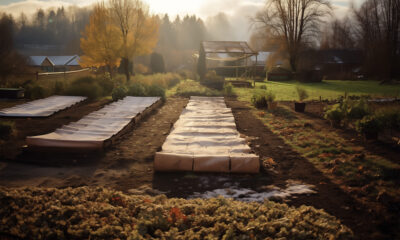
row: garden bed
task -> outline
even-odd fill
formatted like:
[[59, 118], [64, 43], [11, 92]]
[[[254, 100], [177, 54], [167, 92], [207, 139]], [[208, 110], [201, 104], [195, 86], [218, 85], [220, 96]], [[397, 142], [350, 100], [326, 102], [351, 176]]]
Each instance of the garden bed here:
[[128, 195], [118, 191], [101, 188], [80, 187], [63, 189], [43, 188], [0, 189], [0, 202], [2, 206], [0, 210], [0, 235], [20, 238], [49, 239], [116, 239], [148, 238], [193, 239], [216, 238], [220, 239], [233, 238], [274, 239], [280, 238], [293, 239], [352, 239], [352, 232], [335, 218], [321, 210], [317, 210], [312, 207], [302, 206], [298, 208], [268, 201], [262, 204], [256, 203], [245, 203], [223, 198], [216, 198], [207, 200], [197, 199], [190, 200], [167, 198], [163, 195], [152, 197], [144, 195]]

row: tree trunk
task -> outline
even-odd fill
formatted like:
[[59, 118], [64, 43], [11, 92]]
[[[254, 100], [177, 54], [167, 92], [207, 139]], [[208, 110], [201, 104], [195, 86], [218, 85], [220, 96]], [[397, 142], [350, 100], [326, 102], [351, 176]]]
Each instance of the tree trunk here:
[[129, 63], [129, 59], [125, 58], [122, 59], [123, 65], [123, 67], [127, 82], [129, 83], [130, 81], [130, 74]]
[[296, 57], [291, 55], [290, 56], [289, 58], [290, 66], [293, 72], [296, 72], [297, 68], [296, 70]]

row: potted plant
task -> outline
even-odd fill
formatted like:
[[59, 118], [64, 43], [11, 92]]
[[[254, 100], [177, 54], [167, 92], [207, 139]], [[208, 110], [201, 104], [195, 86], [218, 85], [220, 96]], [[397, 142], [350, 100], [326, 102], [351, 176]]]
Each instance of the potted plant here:
[[364, 119], [358, 121], [356, 126], [358, 131], [363, 134], [366, 140], [377, 140], [379, 131], [382, 129], [382, 124], [379, 120], [379, 119], [373, 116], [367, 116], [363, 118]]
[[326, 110], [324, 117], [330, 121], [332, 127], [340, 127], [341, 124], [345, 117], [345, 114], [340, 104], [336, 104]]
[[269, 109], [273, 110], [277, 108], [277, 102], [273, 101], [275, 100], [275, 95], [272, 91], [268, 91], [265, 96], [265, 98], [268, 104]]
[[307, 97], [308, 99], [308, 94], [306, 90], [302, 88], [298, 87], [296, 88], [299, 99], [299, 102], [296, 101], [295, 104], [295, 111], [298, 112], [304, 112], [306, 104], [306, 103], [302, 101], [305, 100]]

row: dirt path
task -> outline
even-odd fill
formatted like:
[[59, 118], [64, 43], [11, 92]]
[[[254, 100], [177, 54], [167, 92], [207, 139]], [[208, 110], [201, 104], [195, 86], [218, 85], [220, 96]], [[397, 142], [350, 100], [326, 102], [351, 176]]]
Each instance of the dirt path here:
[[272, 178], [272, 182], [276, 184], [291, 179], [299, 180], [316, 186], [318, 193], [309, 196], [299, 195], [295, 198], [291, 198], [289, 204], [299, 206], [303, 204], [321, 208], [340, 219], [346, 225], [352, 229], [358, 239], [383, 239], [386, 237], [381, 233], [385, 230], [378, 228], [385, 225], [385, 220], [377, 216], [373, 216], [368, 209], [363, 209], [363, 207], [358, 205], [353, 198], [341, 190], [338, 186], [334, 184], [310, 163], [296, 152], [289, 146], [278, 136], [274, 134], [260, 121], [252, 116], [250, 109], [242, 102], [231, 99], [226, 102], [233, 111], [238, 130], [244, 135], [253, 137], [251, 144], [253, 150], [262, 157], [272, 157], [277, 163], [276, 173], [268, 173]]

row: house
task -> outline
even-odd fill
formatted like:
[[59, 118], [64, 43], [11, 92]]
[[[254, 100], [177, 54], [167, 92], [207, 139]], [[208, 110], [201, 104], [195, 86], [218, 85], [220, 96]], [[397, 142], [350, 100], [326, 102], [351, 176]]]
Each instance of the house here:
[[355, 79], [359, 75], [361, 71], [361, 67], [363, 63], [363, 57], [362, 52], [358, 50], [346, 49], [330, 49], [326, 50], [311, 50], [305, 51], [300, 54], [298, 70], [320, 70], [322, 75], [325, 76], [325, 79]]
[[32, 68], [39, 72], [61, 72], [77, 70], [81, 69], [81, 65], [80, 67], [79, 62], [80, 59], [78, 55], [74, 55], [72, 56], [29, 56], [29, 63]]

